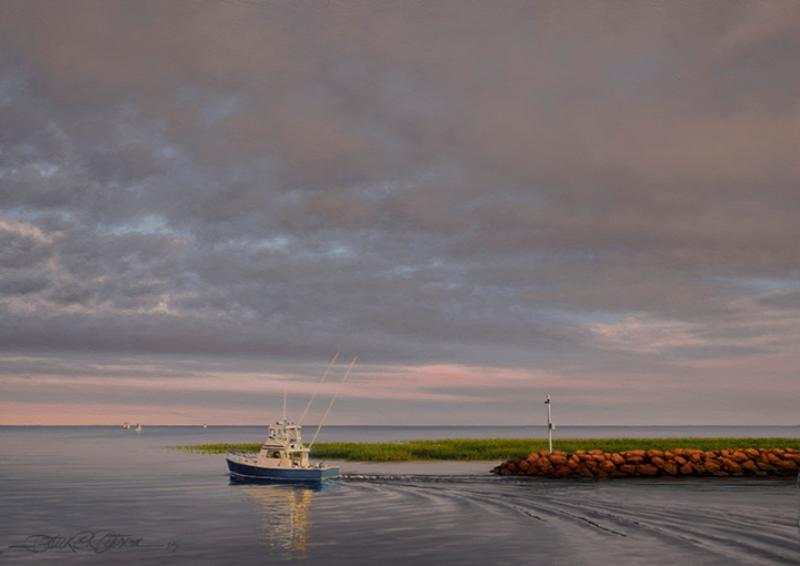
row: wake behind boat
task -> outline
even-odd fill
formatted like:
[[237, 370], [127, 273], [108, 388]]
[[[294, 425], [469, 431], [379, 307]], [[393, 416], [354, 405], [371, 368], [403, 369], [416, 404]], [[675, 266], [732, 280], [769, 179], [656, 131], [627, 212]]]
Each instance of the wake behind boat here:
[[235, 479], [275, 482], [286, 482], [313, 483], [322, 481], [339, 475], [339, 468], [326, 466], [322, 463], [314, 464], [309, 463], [309, 449], [303, 445], [301, 437], [301, 426], [291, 422], [285, 418], [269, 426], [268, 436], [257, 455], [236, 454], [230, 453], [225, 457], [231, 477]]

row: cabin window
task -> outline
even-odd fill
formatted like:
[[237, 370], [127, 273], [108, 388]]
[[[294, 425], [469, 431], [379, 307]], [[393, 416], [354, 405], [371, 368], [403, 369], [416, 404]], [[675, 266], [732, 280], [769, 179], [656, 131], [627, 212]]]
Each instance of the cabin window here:
[[276, 452], [278, 451], [271, 453], [271, 457], [274, 458], [280, 459], [281, 455], [280, 452]]

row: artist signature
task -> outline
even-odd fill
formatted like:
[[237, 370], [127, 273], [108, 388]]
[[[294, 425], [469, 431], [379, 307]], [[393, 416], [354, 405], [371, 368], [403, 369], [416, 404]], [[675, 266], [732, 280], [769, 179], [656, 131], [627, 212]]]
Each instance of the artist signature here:
[[142, 538], [105, 529], [99, 530], [85, 530], [79, 531], [69, 536], [42, 534], [29, 535], [22, 543], [8, 546], [9, 549], [19, 549], [34, 553], [42, 553], [50, 551], [61, 551], [84, 552], [100, 554], [112, 551], [139, 549], [163, 549], [173, 554], [178, 548], [178, 544], [173, 541], [160, 544], [145, 543]]

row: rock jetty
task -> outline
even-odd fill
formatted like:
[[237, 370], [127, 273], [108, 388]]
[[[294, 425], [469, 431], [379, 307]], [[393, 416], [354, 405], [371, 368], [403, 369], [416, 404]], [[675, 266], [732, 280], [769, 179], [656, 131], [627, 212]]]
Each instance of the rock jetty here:
[[493, 473], [505, 476], [536, 476], [556, 478], [580, 477], [606, 478], [708, 476], [725, 477], [764, 476], [794, 476], [800, 468], [800, 450], [793, 448], [704, 450], [678, 448], [673, 450], [631, 450], [611, 453], [598, 450], [579, 450], [572, 453], [555, 452], [551, 455], [545, 450], [533, 453], [526, 458], [511, 459], [493, 469]]

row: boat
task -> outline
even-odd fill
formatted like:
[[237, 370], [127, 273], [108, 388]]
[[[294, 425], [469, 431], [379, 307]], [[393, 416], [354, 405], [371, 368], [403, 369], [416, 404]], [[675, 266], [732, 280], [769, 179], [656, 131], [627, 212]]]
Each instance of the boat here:
[[127, 421], [123, 423], [123, 429], [126, 430], [130, 430], [131, 427], [129, 423]]
[[[339, 476], [339, 468], [326, 465], [322, 463], [312, 464], [309, 460], [309, 454], [332, 407], [342, 386], [346, 383], [357, 360], [357, 355], [351, 362], [343, 379], [333, 395], [308, 447], [303, 444], [301, 433], [302, 425], [289, 420], [286, 415], [286, 391], [284, 390], [282, 419], [269, 426], [267, 437], [257, 454], [248, 454], [229, 452], [226, 456], [227, 466], [232, 480], [241, 481], [257, 481], [277, 483], [295, 483], [318, 484], [327, 479]], [[321, 385], [338, 358], [338, 352], [329, 363], [319, 383]], [[300, 423], [308, 413], [316, 394], [316, 389], [300, 418]]]
[[226, 460], [231, 478], [237, 480], [295, 483], [317, 483], [339, 475], [339, 468], [327, 466], [323, 463], [312, 464], [309, 460], [310, 449], [304, 446], [301, 437], [301, 426], [285, 418], [268, 426], [268, 435], [257, 455], [227, 453]]
[[135, 432], [139, 432], [138, 433], [142, 432], [142, 428], [141, 424], [137, 423], [135, 428]]

